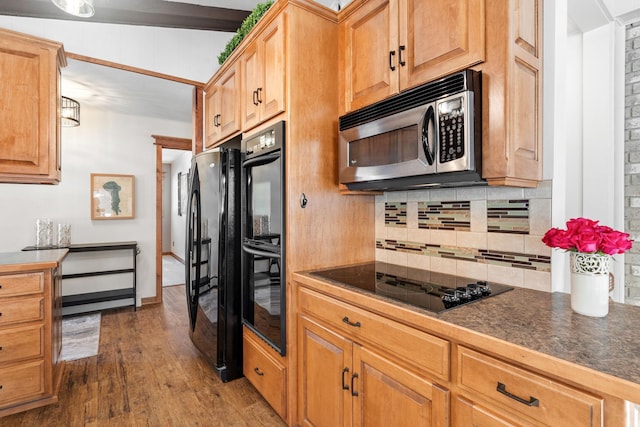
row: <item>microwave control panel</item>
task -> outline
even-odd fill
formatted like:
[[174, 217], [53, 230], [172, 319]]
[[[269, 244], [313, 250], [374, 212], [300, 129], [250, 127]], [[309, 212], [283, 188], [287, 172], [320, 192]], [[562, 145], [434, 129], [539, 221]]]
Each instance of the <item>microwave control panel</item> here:
[[438, 150], [440, 163], [447, 163], [462, 158], [465, 154], [465, 125], [464, 102], [463, 96], [439, 103], [438, 108], [438, 121], [439, 137]]

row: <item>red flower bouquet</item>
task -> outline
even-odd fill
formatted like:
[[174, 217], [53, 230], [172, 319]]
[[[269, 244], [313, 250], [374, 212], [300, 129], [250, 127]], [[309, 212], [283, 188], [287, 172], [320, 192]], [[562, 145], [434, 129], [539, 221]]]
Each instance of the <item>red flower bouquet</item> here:
[[614, 230], [607, 226], [598, 225], [599, 221], [595, 221], [585, 218], [574, 218], [566, 222], [567, 229], [552, 228], [546, 232], [542, 240], [548, 247], [563, 249], [576, 252], [604, 254], [608, 255], [621, 254], [630, 249], [632, 246], [633, 241], [629, 239], [629, 234]]

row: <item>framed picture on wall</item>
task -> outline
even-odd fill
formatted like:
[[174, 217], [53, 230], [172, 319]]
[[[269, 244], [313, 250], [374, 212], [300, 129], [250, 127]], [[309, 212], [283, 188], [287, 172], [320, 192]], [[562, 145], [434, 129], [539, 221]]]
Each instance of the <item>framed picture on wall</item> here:
[[135, 217], [135, 197], [134, 175], [106, 174], [91, 174], [91, 220], [98, 220], [121, 219], [131, 219]]

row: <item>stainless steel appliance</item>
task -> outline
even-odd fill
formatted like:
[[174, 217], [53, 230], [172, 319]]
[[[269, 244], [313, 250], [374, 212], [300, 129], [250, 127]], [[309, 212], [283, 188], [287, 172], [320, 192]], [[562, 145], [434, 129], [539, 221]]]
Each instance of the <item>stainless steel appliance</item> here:
[[386, 190], [419, 188], [433, 186], [486, 185], [481, 176], [481, 135], [482, 131], [481, 108], [481, 73], [471, 70], [466, 70], [407, 91], [390, 98], [340, 117], [339, 124], [340, 157], [339, 170], [339, 181], [352, 190]]
[[238, 148], [221, 148], [201, 153], [193, 158], [189, 175], [189, 194], [187, 210], [185, 277], [187, 303], [190, 323], [189, 332], [192, 341], [205, 357], [215, 368], [223, 381], [228, 381], [242, 376], [241, 286], [240, 215], [240, 160], [239, 141], [235, 141]]
[[285, 354], [285, 221], [284, 209], [285, 195], [285, 175], [284, 162], [285, 140], [285, 122], [280, 122], [242, 141], [243, 163], [242, 185], [243, 189], [242, 206], [243, 213], [242, 232], [242, 243], [243, 323], [260, 336], [284, 356]]
[[510, 286], [469, 278], [388, 264], [380, 262], [372, 262], [349, 266], [315, 271], [311, 274], [348, 285], [436, 313], [474, 302], [512, 290]]

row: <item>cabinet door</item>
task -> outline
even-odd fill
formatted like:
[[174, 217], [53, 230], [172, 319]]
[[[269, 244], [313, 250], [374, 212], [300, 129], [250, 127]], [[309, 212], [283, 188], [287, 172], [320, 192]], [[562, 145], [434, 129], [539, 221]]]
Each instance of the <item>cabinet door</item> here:
[[240, 96], [239, 98], [240, 84], [237, 62], [221, 76], [218, 84], [220, 92], [220, 104], [219, 109], [220, 115], [218, 121], [220, 129], [220, 137], [224, 138], [236, 132], [240, 131]]
[[242, 63], [244, 68], [243, 95], [243, 130], [245, 131], [285, 110], [286, 76], [286, 54], [285, 50], [286, 44], [285, 40], [286, 32], [285, 19], [286, 15], [282, 14], [271, 23], [261, 34], [257, 41], [249, 46], [243, 55]]
[[370, 0], [345, 20], [340, 27], [340, 48], [342, 59], [340, 65], [344, 73], [344, 111], [352, 111], [380, 100], [398, 92], [398, 11], [397, 0]]
[[427, 82], [478, 63], [484, 60], [485, 36], [485, 0], [400, 0], [399, 13], [400, 40], [398, 50], [398, 59], [401, 71], [400, 78], [400, 91]]
[[220, 127], [216, 125], [217, 123], [217, 114], [219, 114], [220, 92], [219, 88], [213, 84], [205, 88], [205, 146], [207, 149], [220, 139]]
[[58, 128], [59, 91], [58, 80], [59, 72], [56, 52], [48, 50], [46, 46], [40, 46], [37, 42], [24, 40], [22, 36], [15, 36], [0, 34], [0, 75], [2, 79], [0, 86], [0, 99], [2, 99], [2, 112], [0, 116], [0, 182], [33, 182], [54, 183], [60, 180]]
[[247, 130], [258, 124], [260, 119], [260, 112], [258, 98], [257, 88], [262, 86], [262, 68], [259, 56], [259, 43], [254, 41], [245, 51], [242, 58], [243, 74], [243, 130]]
[[282, 14], [266, 28], [261, 36], [262, 57], [263, 65], [263, 86], [257, 88], [258, 92], [258, 101], [260, 105], [261, 113], [261, 121], [265, 121], [285, 110], [286, 76], [286, 57], [285, 53], [286, 43], [286, 14]]
[[339, 335], [323, 327], [303, 316], [299, 316], [299, 349], [298, 362], [299, 376], [298, 397], [299, 419], [302, 426], [328, 427], [345, 426], [351, 418], [352, 403], [351, 388], [351, 342]]
[[382, 427], [425, 426], [449, 426], [449, 391], [420, 377], [373, 352], [354, 343], [353, 349], [354, 367], [354, 375], [358, 375], [353, 383], [352, 393], [357, 395], [354, 402], [353, 419], [353, 426]]

